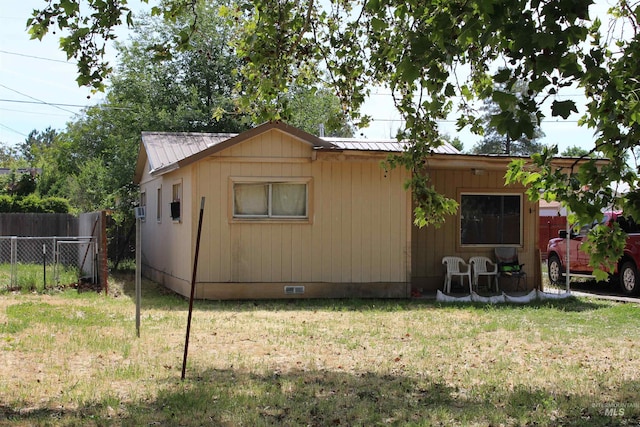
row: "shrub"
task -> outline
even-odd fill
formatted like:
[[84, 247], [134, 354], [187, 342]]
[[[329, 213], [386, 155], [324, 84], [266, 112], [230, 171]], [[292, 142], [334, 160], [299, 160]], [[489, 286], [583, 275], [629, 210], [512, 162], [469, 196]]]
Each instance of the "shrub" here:
[[5, 195], [0, 195], [0, 212], [5, 213], [71, 213], [71, 207], [68, 200], [58, 197], [51, 197], [42, 199], [34, 194], [24, 197]]
[[42, 200], [42, 207], [44, 212], [53, 213], [69, 213], [71, 208], [68, 200], [58, 197], [50, 197]]
[[8, 195], [0, 195], [0, 212], [5, 213], [7, 213], [12, 212], [13, 204], [13, 197], [12, 197]]
[[34, 194], [32, 194], [25, 197], [16, 199], [15, 204], [17, 207], [17, 212], [28, 213], [40, 213], [44, 212], [42, 205], [42, 200]]

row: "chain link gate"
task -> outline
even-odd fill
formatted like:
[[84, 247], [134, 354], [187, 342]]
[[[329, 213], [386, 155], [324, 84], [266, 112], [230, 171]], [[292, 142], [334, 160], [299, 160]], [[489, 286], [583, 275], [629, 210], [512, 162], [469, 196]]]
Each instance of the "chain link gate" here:
[[1, 236], [0, 241], [0, 287], [4, 287], [8, 290], [36, 289], [62, 285], [78, 284], [82, 280], [89, 280], [97, 284], [98, 273], [97, 262], [97, 246], [94, 237], [9, 237]]

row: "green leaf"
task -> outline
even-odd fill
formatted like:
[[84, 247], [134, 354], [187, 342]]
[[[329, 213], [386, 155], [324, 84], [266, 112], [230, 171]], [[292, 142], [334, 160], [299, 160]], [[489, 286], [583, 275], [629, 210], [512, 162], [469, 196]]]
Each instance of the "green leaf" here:
[[402, 80], [407, 83], [412, 83], [420, 77], [420, 70], [416, 64], [408, 58], [405, 57], [403, 61], [398, 65], [397, 71], [399, 76], [402, 76]]
[[535, 92], [542, 92], [543, 89], [550, 84], [551, 84], [551, 81], [545, 76], [541, 76], [537, 78], [530, 81], [528, 87]]
[[64, 10], [65, 14], [70, 16], [73, 15], [79, 11], [79, 5], [76, 1], [68, 0], [60, 0], [60, 7]]
[[470, 86], [464, 85], [461, 88], [461, 93], [464, 98], [468, 101], [474, 99], [474, 96], [472, 92], [469, 87]]
[[366, 2], [366, 4], [365, 8], [370, 12], [375, 13], [379, 11], [380, 9], [380, 0], [370, 0]]
[[498, 71], [498, 72], [494, 74], [493, 78], [496, 83], [504, 83], [508, 81], [511, 77], [511, 70], [507, 68], [503, 68]]
[[512, 93], [500, 91], [494, 91], [492, 97], [495, 102], [499, 105], [502, 110], [508, 110], [514, 106], [518, 101], [517, 97]]
[[536, 46], [536, 47], [541, 48], [555, 48], [557, 43], [556, 38], [553, 34], [546, 32], [536, 33], [532, 40]]
[[527, 177], [522, 181], [523, 185], [527, 186], [532, 184], [538, 181], [542, 178], [542, 174], [535, 172], [531, 172], [533, 173], [529, 173]]
[[552, 116], [556, 117], [560, 115], [563, 119], [567, 119], [570, 116], [572, 112], [578, 113], [578, 111], [575, 102], [571, 100], [567, 100], [563, 101], [554, 100], [551, 107]]
[[384, 21], [376, 17], [375, 17], [370, 20], [372, 28], [375, 31], [381, 31], [385, 29], [387, 25]]

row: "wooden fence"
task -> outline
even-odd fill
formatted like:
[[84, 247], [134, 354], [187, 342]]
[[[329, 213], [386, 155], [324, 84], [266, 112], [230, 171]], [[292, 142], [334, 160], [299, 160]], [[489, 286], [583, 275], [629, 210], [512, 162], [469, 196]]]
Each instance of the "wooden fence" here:
[[546, 260], [547, 256], [547, 251], [546, 251], [548, 240], [552, 238], [558, 237], [558, 231], [566, 229], [566, 217], [562, 216], [541, 216], [539, 219], [539, 247], [542, 259], [542, 260]]
[[77, 236], [79, 228], [79, 221], [78, 217], [68, 214], [36, 213], [0, 213], [0, 236], [46, 237], [59, 236]]

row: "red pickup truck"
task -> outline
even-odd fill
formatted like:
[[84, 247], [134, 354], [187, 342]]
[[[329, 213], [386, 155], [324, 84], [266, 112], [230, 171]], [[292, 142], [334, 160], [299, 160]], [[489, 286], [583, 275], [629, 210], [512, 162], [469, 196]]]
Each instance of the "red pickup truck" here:
[[[625, 217], [620, 211], [613, 211], [605, 214], [603, 224], [610, 224], [614, 221], [618, 222], [623, 231], [627, 232], [627, 238], [624, 253], [611, 277], [619, 282], [622, 292], [628, 295], [637, 294], [640, 290], [640, 280], [638, 276], [638, 266], [640, 266], [640, 226], [631, 217]], [[547, 249], [548, 259], [547, 263], [549, 280], [552, 284], [561, 286], [565, 279], [567, 257], [566, 252], [566, 231], [560, 231], [559, 238], [552, 239], [548, 242]], [[571, 233], [569, 254], [570, 258], [570, 276], [585, 277], [592, 277], [593, 269], [589, 264], [589, 254], [581, 250], [582, 243], [586, 240], [587, 233], [594, 224], [591, 224], [580, 228], [576, 234]]]

